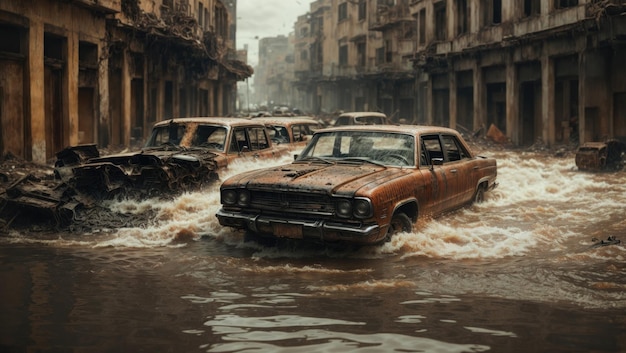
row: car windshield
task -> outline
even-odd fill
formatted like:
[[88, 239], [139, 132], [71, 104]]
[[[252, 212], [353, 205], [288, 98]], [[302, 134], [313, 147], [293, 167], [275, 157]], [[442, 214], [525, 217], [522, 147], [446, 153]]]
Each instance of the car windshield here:
[[340, 131], [338, 132], [325, 132], [316, 134], [297, 160], [304, 161], [312, 159], [319, 159], [339, 161], [366, 161], [391, 166], [415, 166], [415, 138], [411, 135], [399, 133], [367, 131]]
[[188, 123], [184, 124], [176, 123], [172, 123], [167, 125], [158, 126], [153, 129], [152, 133], [145, 146], [146, 147], [176, 146], [179, 147], [201, 147], [223, 152], [227, 133], [227, 129], [223, 126], [209, 125], [204, 125], [196, 123]]

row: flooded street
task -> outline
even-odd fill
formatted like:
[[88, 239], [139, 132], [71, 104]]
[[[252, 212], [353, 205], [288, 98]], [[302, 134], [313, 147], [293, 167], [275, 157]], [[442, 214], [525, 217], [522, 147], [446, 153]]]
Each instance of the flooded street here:
[[[24, 234], [14, 231], [0, 235], [0, 352], [484, 352], [626, 352], [626, 211], [626, 172], [592, 174], [576, 171], [573, 155], [563, 158], [521, 151], [490, 151], [483, 154], [498, 158], [498, 186], [484, 202], [435, 219], [420, 221], [412, 234], [400, 234], [383, 246], [347, 250], [292, 244], [271, 248], [243, 242], [243, 234], [221, 227], [214, 215], [220, 207], [218, 185], [203, 192], [186, 194], [169, 202], [154, 201], [117, 203], [110, 206], [126, 212], [155, 211], [155, 223], [145, 228], [103, 229], [93, 233]], [[613, 235], [623, 243], [617, 245], [593, 246]], [[260, 165], [238, 164], [228, 171], [229, 175]]]

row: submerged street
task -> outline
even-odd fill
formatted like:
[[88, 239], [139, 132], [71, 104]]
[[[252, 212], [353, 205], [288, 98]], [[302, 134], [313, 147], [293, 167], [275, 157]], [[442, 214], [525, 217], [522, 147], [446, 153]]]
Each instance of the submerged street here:
[[[400, 234], [382, 246], [348, 250], [294, 243], [277, 247], [264, 247], [254, 243], [243, 243], [243, 234], [221, 227], [214, 215], [220, 207], [218, 185], [202, 192], [189, 193], [171, 200], [114, 203], [108, 206], [127, 213], [155, 212], [154, 224], [139, 228], [101, 229], [87, 234], [76, 232], [26, 234], [11, 230], [0, 235], [0, 351], [147, 352], [473, 352], [621, 352], [626, 350], [626, 220], [623, 213], [626, 196], [626, 172], [587, 173], [576, 170], [573, 153], [561, 158], [545, 153], [503, 150], [485, 150], [481, 153], [498, 159], [498, 188], [487, 194], [485, 203], [462, 209], [439, 218], [421, 220], [413, 232]], [[238, 172], [271, 164], [237, 163], [221, 179]], [[601, 244], [613, 236], [620, 244]]]

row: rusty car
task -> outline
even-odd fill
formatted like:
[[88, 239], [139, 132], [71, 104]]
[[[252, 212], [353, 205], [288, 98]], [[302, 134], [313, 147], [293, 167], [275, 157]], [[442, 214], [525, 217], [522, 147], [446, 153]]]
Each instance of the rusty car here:
[[272, 140], [275, 145], [285, 145], [292, 150], [301, 150], [306, 144], [315, 131], [322, 129], [324, 127], [321, 122], [318, 121], [311, 117], [301, 116], [296, 117], [266, 117], [254, 118], [255, 121], [259, 121], [265, 124]]
[[220, 185], [221, 208], [216, 215], [221, 225], [243, 230], [246, 238], [267, 239], [301, 239], [324, 243], [379, 244], [387, 241], [397, 232], [411, 232], [418, 218], [438, 215], [474, 202], [483, 202], [486, 192], [496, 187], [497, 163], [495, 159], [476, 155], [456, 130], [440, 127], [405, 125], [375, 125], [334, 127], [323, 129], [315, 133], [310, 142], [291, 164], [255, 170], [232, 176]]
[[59, 224], [70, 223], [76, 209], [94, 207], [102, 201], [122, 196], [136, 198], [168, 196], [214, 183], [219, 180], [218, 171], [225, 168], [235, 159], [262, 159], [286, 156], [290, 153], [285, 146], [274, 146], [263, 123], [241, 118], [206, 117], [172, 119], [156, 123], [143, 148], [137, 151], [105, 155], [101, 155], [95, 145], [72, 146], [58, 152], [54, 170], [54, 180], [43, 181], [28, 175], [12, 183], [0, 197], [0, 217], [14, 217], [14, 211], [36, 211], [41, 215], [48, 215]]
[[616, 139], [612, 139], [605, 142], [587, 142], [581, 145], [577, 150], [575, 158], [575, 163], [579, 170], [584, 171], [615, 171], [623, 169], [625, 161], [624, 158], [626, 155], [626, 144]]
[[345, 112], [340, 114], [334, 122], [334, 126], [357, 125], [379, 125], [392, 124], [391, 120], [387, 116], [386, 114], [378, 112]]

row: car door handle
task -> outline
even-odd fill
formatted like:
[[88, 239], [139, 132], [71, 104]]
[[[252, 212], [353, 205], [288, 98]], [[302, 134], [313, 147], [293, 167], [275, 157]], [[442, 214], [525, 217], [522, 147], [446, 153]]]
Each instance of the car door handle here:
[[457, 169], [451, 169], [450, 172], [453, 173], [457, 173]]
[[479, 168], [479, 166], [474, 166], [473, 168], [474, 170], [478, 170]]

